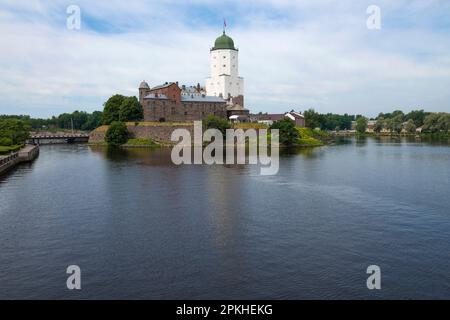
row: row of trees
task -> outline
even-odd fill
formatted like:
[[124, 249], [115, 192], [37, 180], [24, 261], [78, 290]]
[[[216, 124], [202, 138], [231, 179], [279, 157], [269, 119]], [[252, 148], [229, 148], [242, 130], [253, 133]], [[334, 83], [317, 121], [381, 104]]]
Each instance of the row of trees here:
[[422, 130], [425, 132], [429, 132], [433, 133], [440, 132], [450, 132], [450, 113], [432, 113], [425, 117], [423, 126]]
[[401, 123], [408, 122], [409, 120], [413, 120], [412, 121], [416, 127], [420, 127], [424, 125], [425, 118], [432, 113], [428, 112], [423, 111], [425, 110], [414, 110], [406, 114], [402, 111], [400, 110], [396, 110], [390, 113], [380, 113], [377, 118], [374, 119], [376, 120], [383, 119], [385, 120], [390, 119], [394, 121], [394, 122]]
[[92, 130], [96, 128], [102, 124], [102, 112], [98, 111], [94, 111], [93, 113], [89, 113], [82, 111], [75, 111], [71, 113], [64, 113], [47, 119], [39, 118], [32, 118], [27, 115], [20, 115], [14, 116], [4, 115], [0, 116], [0, 119], [13, 119], [20, 120], [29, 125], [32, 130], [37, 130], [53, 128], [60, 129], [71, 129], [73, 123], [73, 129], [78, 130], [83, 130], [88, 131]]
[[346, 114], [342, 115], [329, 113], [327, 114], [321, 114], [317, 112], [314, 109], [310, 109], [304, 112], [305, 122], [305, 126], [312, 129], [319, 128], [322, 130], [350, 130], [352, 126], [352, 121], [356, 120], [356, 116]]
[[380, 132], [384, 129], [391, 132], [397, 133], [401, 133], [403, 130], [408, 133], [415, 133], [417, 128], [422, 127], [422, 132], [434, 133], [439, 132], [448, 132], [450, 129], [450, 113], [433, 113], [425, 112], [422, 110], [416, 110], [405, 115], [402, 111], [395, 111], [389, 114], [380, 114], [377, 118], [374, 128], [374, 132]]
[[124, 122], [129, 121], [138, 121], [143, 119], [143, 110], [137, 98], [133, 96], [129, 97], [117, 94], [109, 98], [104, 104], [104, 108], [103, 112], [97, 111], [90, 113], [83, 111], [75, 111], [71, 113], [64, 113], [47, 119], [39, 118], [32, 118], [27, 115], [0, 115], [0, 120], [9, 119], [21, 120], [33, 130], [37, 130], [53, 128], [60, 129], [71, 129], [87, 131], [93, 130], [103, 124], [109, 125], [114, 121], [120, 121]]
[[[415, 133], [416, 129], [421, 127], [423, 132], [428, 132], [432, 133], [439, 132], [448, 132], [450, 129], [450, 113], [433, 113], [422, 110], [414, 110], [406, 114], [399, 109], [389, 113], [380, 113], [375, 119], [374, 131], [379, 133], [384, 130], [395, 133], [400, 133], [403, 131], [409, 133]], [[311, 109], [310, 109], [304, 112], [306, 127], [313, 128], [319, 128], [323, 130], [350, 130], [352, 127], [352, 122], [356, 120], [356, 125], [355, 129], [359, 132], [365, 132], [368, 124], [368, 119], [360, 115], [349, 115], [347, 114], [341, 115], [329, 113], [327, 114], [321, 114]]]

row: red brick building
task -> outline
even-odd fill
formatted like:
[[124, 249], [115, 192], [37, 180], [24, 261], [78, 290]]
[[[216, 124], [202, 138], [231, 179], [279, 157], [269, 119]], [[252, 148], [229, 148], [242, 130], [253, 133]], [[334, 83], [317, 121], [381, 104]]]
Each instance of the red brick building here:
[[157, 121], [161, 122], [170, 121], [180, 122], [187, 121], [201, 120], [211, 115], [227, 119], [226, 101], [220, 97], [207, 96], [199, 93], [186, 94], [182, 94], [182, 90], [176, 82], [170, 82], [151, 88], [147, 84], [144, 80], [140, 85], [139, 90], [139, 101], [143, 107], [144, 115], [144, 121]]

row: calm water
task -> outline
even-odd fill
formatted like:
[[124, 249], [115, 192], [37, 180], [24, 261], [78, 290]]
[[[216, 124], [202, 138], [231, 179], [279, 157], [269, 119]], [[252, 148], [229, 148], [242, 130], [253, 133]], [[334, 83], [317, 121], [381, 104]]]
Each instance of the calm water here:
[[[173, 166], [167, 150], [145, 150], [109, 151], [84, 145], [42, 146], [39, 159], [30, 165], [24, 165], [0, 179], [0, 298], [160, 298], [254, 298], [292, 299], [305, 298], [341, 299], [346, 298], [450, 298], [450, 146], [402, 141], [369, 139], [282, 155], [279, 175], [261, 177], [256, 166]], [[82, 272], [82, 290], [77, 292], [66, 290], [66, 267], [72, 264], [80, 265]], [[366, 267], [372, 264], [380, 265], [382, 274], [382, 291], [369, 291], [366, 287]]]

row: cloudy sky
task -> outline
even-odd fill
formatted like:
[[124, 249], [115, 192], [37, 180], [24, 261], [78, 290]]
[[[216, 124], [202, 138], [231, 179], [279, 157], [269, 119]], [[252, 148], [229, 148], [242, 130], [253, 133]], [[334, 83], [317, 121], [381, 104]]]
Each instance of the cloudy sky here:
[[[187, 84], [203, 83], [209, 74], [209, 50], [215, 39], [222, 31], [223, 17], [228, 21], [227, 33], [234, 39], [240, 53], [240, 73], [245, 79], [245, 93], [246, 105], [253, 112], [280, 112], [292, 109], [301, 110], [313, 108], [320, 112], [328, 112], [373, 115], [399, 108], [405, 111], [421, 108], [431, 111], [450, 111], [450, 0], [385, 0], [357, 1], [305, 0], [217, 1], [198, 0], [186, 1], [140, 1], [134, 0], [76, 1], [0, 0], [0, 114], [26, 114], [43, 117], [75, 110], [101, 110], [103, 102], [114, 93], [137, 95], [138, 84], [144, 79], [152, 86], [169, 80]], [[78, 5], [81, 10], [81, 30], [69, 30], [66, 25], [67, 7], [72, 4]], [[367, 29], [367, 7], [374, 4], [381, 8], [381, 30]]]

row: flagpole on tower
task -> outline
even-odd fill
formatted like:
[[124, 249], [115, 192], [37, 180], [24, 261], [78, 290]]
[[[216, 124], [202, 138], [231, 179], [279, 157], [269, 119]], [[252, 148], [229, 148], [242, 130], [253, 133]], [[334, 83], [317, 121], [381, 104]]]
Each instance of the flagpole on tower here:
[[225, 34], [226, 25], [226, 21], [224, 17], [223, 26], [223, 33]]

